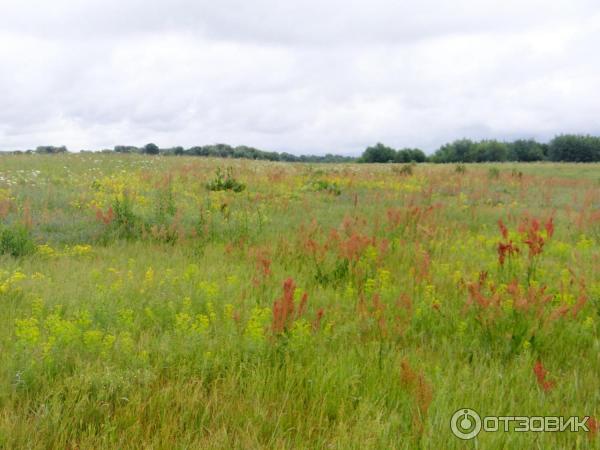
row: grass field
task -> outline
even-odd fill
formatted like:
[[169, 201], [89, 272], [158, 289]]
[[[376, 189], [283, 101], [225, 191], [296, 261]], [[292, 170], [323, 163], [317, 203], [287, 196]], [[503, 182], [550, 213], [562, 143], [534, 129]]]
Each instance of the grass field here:
[[[407, 169], [397, 165], [307, 165], [193, 158], [105, 154], [0, 156], [0, 308], [0, 448], [115, 449], [233, 449], [596, 448], [600, 447], [596, 417], [600, 418], [600, 165], [522, 164], [468, 165], [420, 165]], [[589, 432], [482, 432], [472, 441], [461, 441], [450, 432], [450, 418], [457, 409], [469, 407], [486, 416], [589, 416]], [[207, 190], [217, 170], [232, 166], [231, 175], [246, 186], [241, 192]]]

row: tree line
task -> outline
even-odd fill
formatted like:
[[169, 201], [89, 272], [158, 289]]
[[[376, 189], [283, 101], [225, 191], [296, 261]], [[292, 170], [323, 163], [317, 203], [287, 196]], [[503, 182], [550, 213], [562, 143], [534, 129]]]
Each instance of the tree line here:
[[[423, 150], [416, 148], [395, 149], [380, 143], [366, 148], [360, 157], [345, 156], [332, 154], [320, 155], [303, 155], [299, 156], [284, 152], [266, 151], [244, 145], [234, 147], [227, 144], [214, 144], [187, 148], [180, 147], [160, 148], [152, 142], [142, 147], [123, 145], [118, 145], [111, 149], [100, 150], [104, 153], [135, 153], [151, 155], [182, 156], [195, 156], [291, 162], [306, 162], [339, 163], [349, 162], [370, 163], [419, 163], [424, 162], [445, 163], [492, 162], [514, 161], [522, 162], [545, 161], [570, 162], [600, 162], [600, 136], [566, 134], [557, 136], [547, 143], [540, 143], [533, 139], [520, 139], [511, 141], [459, 139], [443, 145], [431, 155], [426, 155]], [[66, 146], [39, 146], [34, 150], [6, 152], [1, 153], [53, 154], [68, 153]]]
[[[261, 150], [247, 146], [238, 146], [234, 147], [227, 144], [216, 144], [186, 148], [180, 146], [165, 148], [159, 148], [155, 143], [149, 143], [142, 147], [127, 145], [118, 145], [111, 149], [98, 150], [102, 153], [140, 154], [174, 156], [194, 156], [247, 159], [292, 162], [312, 162], [339, 163], [356, 161], [356, 157], [332, 154], [320, 155], [303, 155], [299, 156], [284, 152], [273, 152]], [[34, 150], [17, 150], [5, 152], [0, 152], [0, 154], [60, 154], [69, 152], [65, 146], [39, 146]], [[90, 150], [81, 150], [80, 153], [90, 153]]]
[[367, 148], [359, 159], [359, 162], [417, 162], [452, 163], [517, 161], [522, 162], [545, 161], [568, 162], [600, 162], [600, 137], [587, 135], [559, 135], [547, 143], [541, 143], [531, 139], [520, 139], [510, 142], [494, 140], [487, 140], [475, 141], [468, 139], [460, 139], [443, 145], [431, 155], [426, 157], [420, 149], [407, 149], [395, 150], [382, 144]]

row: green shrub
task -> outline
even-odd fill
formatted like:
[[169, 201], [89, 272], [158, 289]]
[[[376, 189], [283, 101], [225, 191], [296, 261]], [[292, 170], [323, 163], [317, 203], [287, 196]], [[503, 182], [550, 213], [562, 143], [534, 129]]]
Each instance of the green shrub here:
[[399, 168], [398, 166], [394, 166], [392, 170], [396, 173], [403, 176], [409, 176], [413, 174], [413, 167], [417, 164], [414, 163], [410, 164], [402, 164]]
[[488, 170], [488, 177], [491, 179], [498, 179], [500, 176], [500, 172], [498, 168], [494, 167], [493, 167]]
[[341, 190], [337, 183], [324, 180], [316, 179], [318, 180], [311, 180], [305, 185], [304, 189], [316, 192], [321, 192], [323, 191], [333, 195], [337, 196], [341, 195]]
[[218, 191], [231, 190], [237, 193], [241, 192], [246, 188], [245, 184], [238, 182], [233, 176], [231, 167], [228, 167], [225, 174], [224, 174], [220, 168], [217, 168], [216, 174], [215, 178], [206, 185], [207, 189], [213, 191]]
[[108, 231], [110, 236], [122, 239], [135, 239], [140, 237], [142, 228], [142, 220], [133, 212], [133, 202], [127, 193], [124, 193], [121, 198], [117, 197], [112, 202], [111, 208], [114, 215], [113, 219], [110, 223]]
[[17, 257], [31, 254], [35, 252], [36, 246], [29, 230], [25, 226], [18, 224], [9, 226], [0, 225], [0, 255], [7, 254]]

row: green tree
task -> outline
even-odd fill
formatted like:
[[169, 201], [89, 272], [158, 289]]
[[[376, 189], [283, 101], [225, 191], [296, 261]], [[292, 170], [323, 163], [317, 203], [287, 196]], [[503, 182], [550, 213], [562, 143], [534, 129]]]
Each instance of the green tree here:
[[552, 161], [561, 161], [584, 162], [600, 161], [600, 138], [587, 135], [561, 135], [555, 137], [549, 144], [549, 156]]
[[396, 152], [393, 148], [388, 147], [381, 143], [377, 143], [375, 146], [369, 147], [364, 151], [359, 161], [366, 163], [383, 163], [392, 162], [396, 160]]
[[514, 161], [522, 161], [524, 162], [539, 161], [544, 159], [544, 150], [542, 145], [532, 139], [520, 139], [508, 144], [509, 150], [509, 155], [508, 159]]
[[508, 158], [508, 147], [505, 143], [494, 140], [485, 140], [476, 144], [474, 149], [473, 160], [477, 162], [481, 162], [506, 161]]
[[475, 161], [476, 149], [477, 144], [469, 139], [460, 139], [444, 145], [439, 148], [432, 157], [432, 161], [444, 163], [465, 162], [471, 162]]
[[154, 155], [158, 155], [159, 153], [159, 148], [156, 144], [152, 143], [147, 143], [143, 148], [143, 153], [145, 154]]

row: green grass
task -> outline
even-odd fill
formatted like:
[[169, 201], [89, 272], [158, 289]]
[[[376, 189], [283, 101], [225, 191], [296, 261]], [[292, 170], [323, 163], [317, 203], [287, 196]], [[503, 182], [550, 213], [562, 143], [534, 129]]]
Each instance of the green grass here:
[[[0, 264], [0, 448], [167, 448], [304, 448], [308, 449], [473, 448], [599, 448], [598, 433], [553, 433], [483, 432], [472, 442], [453, 437], [449, 424], [454, 411], [468, 406], [484, 416], [572, 415], [600, 417], [600, 345], [598, 327], [600, 308], [600, 200], [599, 165], [523, 164], [468, 164], [464, 173], [456, 173], [454, 165], [417, 165], [410, 175], [386, 165], [312, 165], [133, 155], [89, 154], [0, 157], [0, 214], [5, 228], [26, 229], [37, 250], [17, 256], [5, 251]], [[241, 192], [207, 190], [207, 183], [231, 165], [234, 178], [247, 187]], [[500, 264], [497, 244], [511, 240], [520, 250]], [[527, 240], [543, 239], [541, 253], [530, 256]], [[548, 374], [539, 381], [533, 369], [540, 360]], [[555, 230], [551, 237], [544, 227], [552, 216]], [[291, 278], [295, 287], [285, 295], [284, 282]], [[500, 233], [498, 219], [508, 226], [507, 238]]]

